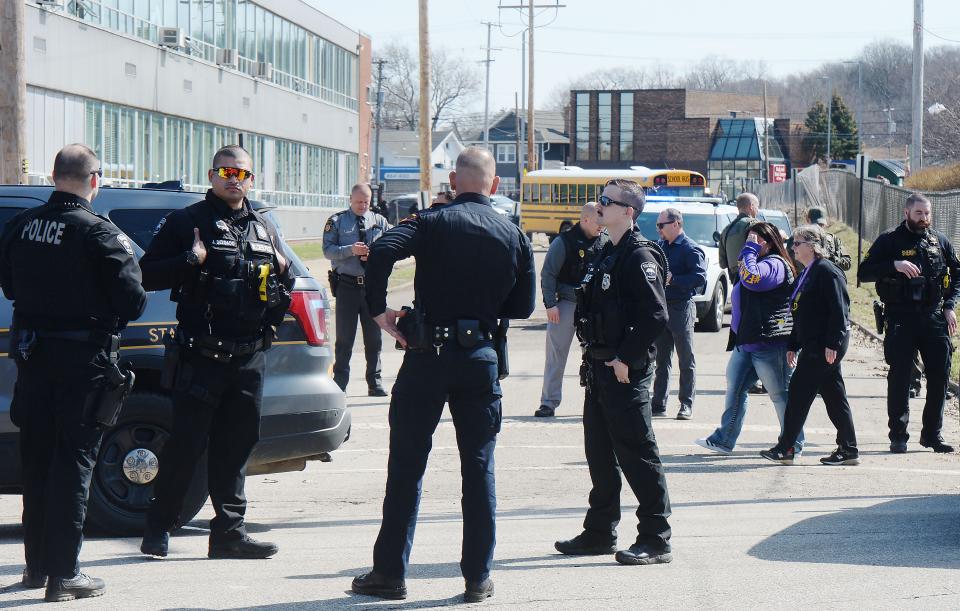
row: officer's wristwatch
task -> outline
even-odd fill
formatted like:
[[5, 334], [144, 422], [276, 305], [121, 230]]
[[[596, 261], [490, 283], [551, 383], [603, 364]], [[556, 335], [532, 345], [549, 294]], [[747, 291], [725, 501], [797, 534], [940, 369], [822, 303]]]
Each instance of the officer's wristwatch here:
[[187, 254], [186, 259], [187, 263], [192, 266], [200, 266], [200, 259], [196, 252], [190, 250]]

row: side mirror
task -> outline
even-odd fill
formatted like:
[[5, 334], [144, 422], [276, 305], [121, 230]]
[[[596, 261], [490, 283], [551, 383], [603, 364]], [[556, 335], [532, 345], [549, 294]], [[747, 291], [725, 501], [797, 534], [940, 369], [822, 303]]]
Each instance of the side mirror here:
[[712, 236], [715, 242], [715, 243], [719, 244], [721, 236], [720, 232], [718, 231], [714, 231]]

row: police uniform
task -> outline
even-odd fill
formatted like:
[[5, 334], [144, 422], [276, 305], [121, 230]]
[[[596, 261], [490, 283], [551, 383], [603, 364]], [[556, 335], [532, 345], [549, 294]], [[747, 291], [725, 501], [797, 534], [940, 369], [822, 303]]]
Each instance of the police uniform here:
[[[859, 269], [859, 279], [864, 282], [875, 281], [877, 294], [884, 303], [886, 312], [884, 348], [885, 358], [889, 366], [887, 396], [889, 435], [892, 449], [902, 450], [909, 437], [907, 430], [909, 415], [908, 399], [913, 358], [916, 350], [921, 354], [928, 382], [920, 440], [921, 445], [934, 445], [941, 441], [943, 414], [952, 347], [943, 310], [954, 310], [960, 289], [960, 264], [953, 246], [944, 234], [929, 229], [921, 233], [912, 232], [905, 223], [879, 236], [870, 249]], [[894, 261], [907, 260], [921, 269], [919, 278], [909, 279], [894, 268]]]
[[90, 482], [104, 428], [92, 419], [90, 406], [108, 365], [116, 363], [120, 329], [141, 316], [147, 300], [131, 240], [106, 218], [95, 215], [88, 201], [69, 193], [54, 191], [45, 205], [21, 213], [7, 223], [0, 248], [0, 281], [5, 296], [14, 302], [11, 356], [17, 361], [18, 375], [10, 412], [12, 422], [19, 427], [22, 465], [24, 540], [27, 574], [66, 579], [76, 576]]
[[531, 245], [520, 229], [493, 210], [489, 198], [475, 193], [462, 193], [451, 204], [425, 211], [404, 221], [373, 244], [366, 269], [367, 300], [372, 316], [385, 312], [387, 279], [395, 262], [413, 255], [416, 260], [415, 292], [417, 309], [422, 312], [427, 342], [420, 348], [407, 350], [393, 390], [389, 414], [390, 449], [382, 525], [374, 549], [374, 572], [398, 581], [404, 578], [412, 545], [423, 476], [431, 446], [432, 437], [447, 399], [457, 435], [463, 479], [463, 509], [464, 531], [461, 570], [468, 582], [483, 582], [491, 570], [495, 536], [494, 448], [501, 421], [501, 389], [498, 380], [498, 359], [493, 340], [500, 318], [526, 319], [533, 312], [535, 301], [535, 272]]
[[[245, 464], [258, 440], [265, 365], [265, 352], [286, 312], [294, 279], [289, 265], [281, 274], [275, 248], [281, 243], [273, 226], [245, 202], [237, 211], [208, 190], [205, 200], [169, 214], [161, 223], [141, 263], [147, 290], [171, 289], [171, 300], [178, 302], [175, 341], [167, 344], [167, 359], [178, 360], [171, 382], [174, 405], [173, 430], [161, 453], [153, 501], [147, 515], [148, 533], [165, 533], [181, 525], [180, 511], [199, 458], [208, 450], [209, 495], [216, 515], [210, 522], [211, 557], [219, 547], [247, 539], [244, 521], [246, 502], [244, 495]], [[208, 253], [202, 265], [190, 263], [195, 227]]]
[[381, 215], [369, 210], [362, 216], [356, 215], [350, 208], [330, 217], [324, 228], [323, 245], [324, 256], [332, 262], [332, 272], [331, 283], [336, 285], [335, 293], [336, 301], [335, 313], [336, 335], [335, 344], [334, 381], [345, 391], [349, 379], [350, 361], [356, 336], [358, 317], [362, 331], [366, 364], [366, 380], [369, 392], [374, 393], [382, 390], [380, 353], [382, 348], [381, 330], [371, 317], [365, 299], [365, 262], [352, 253], [352, 245], [359, 241], [371, 245], [390, 227], [386, 219]]
[[[616, 529], [620, 519], [621, 471], [639, 501], [637, 545], [646, 545], [658, 552], [669, 552], [671, 531], [667, 520], [671, 513], [665, 477], [652, 427], [650, 387], [654, 373], [656, 352], [655, 341], [665, 327], [668, 318], [665, 291], [668, 261], [656, 244], [645, 240], [635, 226], [616, 244], [608, 243], [598, 256], [597, 263], [583, 279], [576, 316], [578, 335], [586, 348], [581, 376], [586, 388], [583, 418], [586, 457], [593, 486], [589, 496], [589, 508], [584, 521], [585, 539], [600, 546], [613, 545], [617, 539]], [[629, 367], [629, 383], [619, 383], [612, 367], [605, 364], [617, 357]], [[561, 552], [564, 542], [557, 542]]]

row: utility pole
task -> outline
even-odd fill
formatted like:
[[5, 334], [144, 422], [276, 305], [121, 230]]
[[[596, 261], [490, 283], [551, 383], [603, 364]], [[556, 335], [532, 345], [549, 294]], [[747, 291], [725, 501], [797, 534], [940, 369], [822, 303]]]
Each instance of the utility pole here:
[[538, 158], [536, 150], [535, 112], [534, 89], [534, 25], [535, 15], [534, 11], [535, 0], [529, 0], [528, 16], [529, 20], [528, 27], [529, 42], [528, 49], [528, 77], [529, 81], [528, 88], [527, 131], [527, 165], [530, 170], [536, 170], [538, 166]]
[[486, 63], [484, 118], [484, 128], [483, 143], [485, 148], [489, 149], [489, 105], [490, 83], [490, 71], [492, 59], [491, 58], [491, 34], [492, 22], [483, 22], [487, 27], [487, 35], [486, 56], [485, 65]]
[[24, 2], [16, 0], [2, 2], [0, 13], [0, 184], [23, 184], [27, 183], [26, 118], [26, 81], [24, 39]]
[[829, 75], [823, 77], [827, 82], [828, 105], [827, 124], [826, 162], [828, 170], [831, 159], [832, 122], [832, 101], [833, 93], [831, 85], [831, 79]]
[[517, 94], [515, 91], [515, 114], [516, 128], [515, 132], [516, 138], [516, 152], [515, 159], [517, 167], [517, 182], [518, 188], [522, 181], [523, 161], [522, 163], [521, 144], [521, 119], [519, 103]]
[[766, 182], [770, 182], [769, 171], [770, 167], [769, 150], [769, 130], [767, 114], [767, 85], [765, 80], [763, 86], [763, 102], [764, 124], [764, 167], [762, 175]]
[[418, 129], [419, 135], [420, 191], [430, 192], [432, 188], [431, 183], [431, 167], [430, 158], [432, 146], [429, 104], [430, 96], [430, 57], [428, 11], [428, 0], [419, 0], [419, 81], [420, 89], [419, 94]]
[[924, 102], [923, 97], [924, 68], [923, 27], [924, 22], [923, 13], [923, 0], [914, 0], [913, 57], [912, 90], [912, 136], [910, 152], [910, 172], [918, 172], [922, 166], [922, 147]]
[[381, 122], [381, 113], [383, 102], [382, 84], [383, 72], [383, 66], [387, 61], [380, 59], [375, 62], [378, 66], [377, 87], [377, 103], [375, 115], [374, 172], [374, 185], [380, 185], [380, 144]]

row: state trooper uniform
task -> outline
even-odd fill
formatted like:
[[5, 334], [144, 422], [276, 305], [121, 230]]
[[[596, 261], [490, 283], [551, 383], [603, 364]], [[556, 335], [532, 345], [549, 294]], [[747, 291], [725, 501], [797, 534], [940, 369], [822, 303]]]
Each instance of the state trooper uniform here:
[[336, 335], [335, 342], [334, 381], [345, 391], [349, 379], [350, 361], [356, 336], [358, 317], [362, 331], [366, 361], [366, 381], [370, 395], [386, 395], [382, 388], [380, 355], [382, 347], [381, 330], [371, 316], [365, 300], [365, 272], [366, 262], [351, 252], [352, 245], [361, 242], [371, 245], [390, 227], [386, 218], [369, 209], [363, 216], [358, 216], [349, 208], [330, 217], [324, 228], [323, 245], [324, 256], [333, 262], [330, 277], [331, 289], [336, 297], [335, 314]]
[[[576, 320], [578, 336], [586, 348], [580, 382], [586, 387], [583, 418], [586, 457], [593, 486], [589, 496], [589, 507], [584, 522], [584, 533], [572, 540], [557, 542], [556, 548], [563, 553], [597, 552], [615, 546], [620, 518], [621, 469], [639, 504], [636, 514], [639, 520], [636, 545], [645, 547], [652, 555], [669, 554], [671, 531], [667, 520], [671, 513], [666, 482], [651, 421], [651, 384], [654, 374], [656, 355], [655, 341], [665, 326], [668, 318], [665, 291], [668, 262], [656, 243], [645, 240], [635, 225], [617, 244], [609, 243], [602, 250], [578, 290]], [[617, 358], [629, 367], [629, 383], [619, 383], [612, 367], [605, 364]]]
[[[160, 455], [154, 500], [148, 511], [144, 553], [165, 555], [168, 532], [182, 525], [180, 511], [198, 460], [208, 450], [209, 495], [216, 515], [210, 522], [210, 556], [269, 555], [267, 550], [254, 548], [270, 544], [255, 543], [236, 553], [223, 552], [225, 548], [241, 549], [249, 541], [243, 521], [247, 502], [244, 495], [245, 465], [259, 437], [266, 348], [270, 347], [277, 326], [281, 323], [290, 303], [289, 291], [295, 279], [289, 265], [281, 274], [275, 249], [281, 244], [274, 227], [246, 202], [236, 211], [210, 190], [203, 201], [173, 212], [164, 219], [141, 262], [147, 290], [171, 289], [171, 300], [176, 301], [178, 324], [174, 338], [167, 343], [165, 375], [174, 399], [174, 428]], [[202, 265], [190, 256], [196, 227], [208, 253]]]
[[[889, 435], [892, 451], [905, 451], [908, 438], [909, 407], [908, 402], [914, 356], [919, 350], [927, 379], [927, 392], [920, 438], [921, 446], [932, 447], [942, 443], [943, 412], [952, 351], [944, 310], [953, 310], [960, 294], [960, 264], [953, 246], [943, 233], [929, 229], [921, 233], [912, 232], [903, 221], [898, 227], [879, 236], [862, 262], [858, 275], [862, 282], [875, 281], [877, 294], [884, 303], [886, 332], [884, 342], [885, 358], [889, 366], [887, 399]], [[911, 279], [894, 269], [894, 261], [907, 260], [920, 268], [920, 277]]]
[[[488, 197], [475, 193], [461, 193], [449, 204], [407, 218], [373, 244], [367, 265], [367, 300], [372, 316], [385, 312], [388, 275], [395, 262], [413, 255], [416, 260], [416, 315], [407, 313], [408, 319], [420, 320], [419, 331], [407, 331], [408, 345], [393, 391], [389, 413], [390, 447], [382, 523], [374, 549], [373, 573], [354, 579], [354, 591], [396, 598], [405, 596], [404, 580], [413, 540], [422, 482], [434, 433], [447, 400], [456, 430], [463, 480], [463, 551], [460, 566], [468, 585], [482, 583], [490, 574], [495, 542], [494, 448], [501, 423], [501, 390], [497, 368], [505, 366], [495, 346], [495, 336], [502, 331], [498, 319], [525, 319], [533, 312], [536, 292], [534, 262], [531, 245], [520, 229], [495, 212]], [[379, 592], [376, 575], [390, 580], [391, 593]]]
[[78, 560], [91, 480], [104, 427], [91, 409], [108, 370], [118, 359], [119, 331], [142, 314], [147, 299], [131, 241], [113, 223], [93, 212], [89, 201], [67, 192], [54, 191], [45, 205], [20, 213], [8, 222], [0, 244], [0, 281], [5, 296], [14, 302], [10, 356], [16, 360], [18, 375], [10, 409], [11, 421], [20, 428], [20, 447], [22, 464], [24, 545], [26, 561], [23, 585], [40, 588], [49, 575], [48, 600], [64, 600], [50, 597], [54, 583], [79, 576]]

